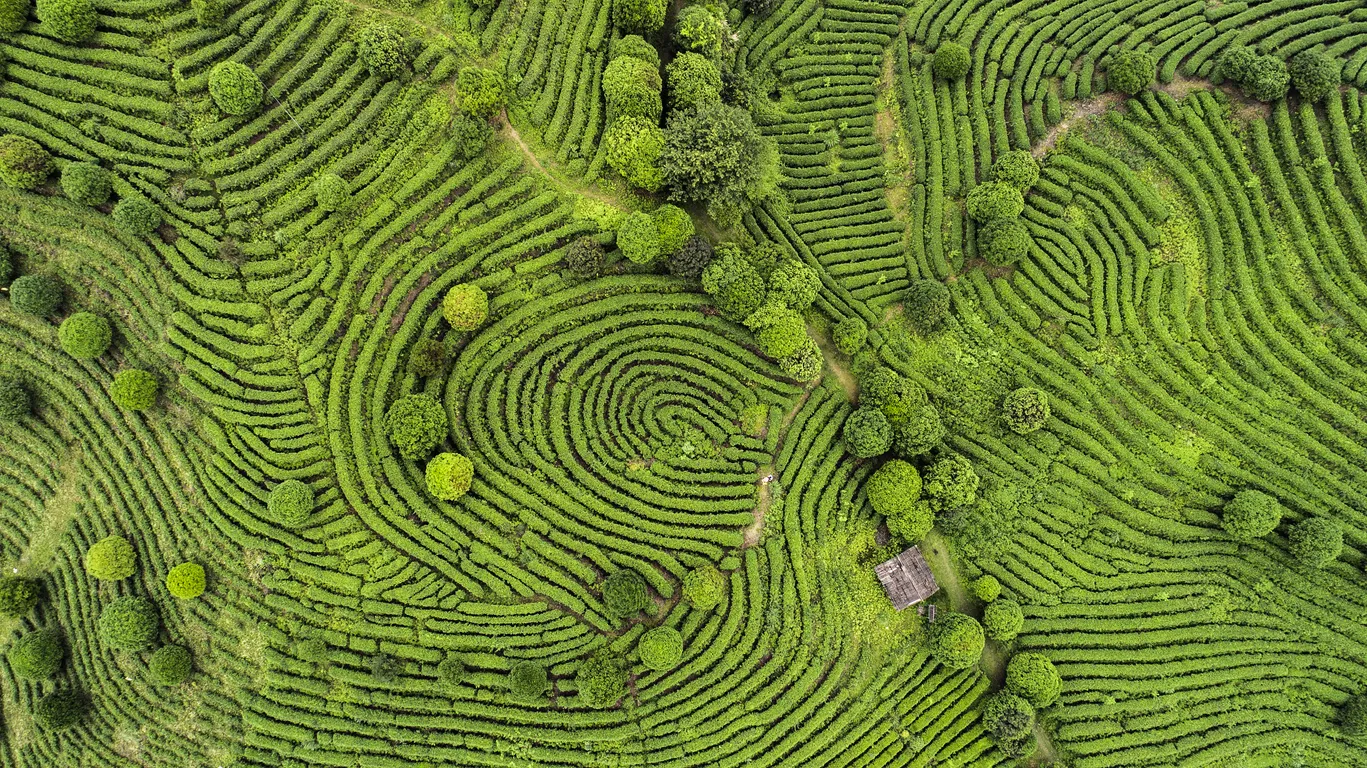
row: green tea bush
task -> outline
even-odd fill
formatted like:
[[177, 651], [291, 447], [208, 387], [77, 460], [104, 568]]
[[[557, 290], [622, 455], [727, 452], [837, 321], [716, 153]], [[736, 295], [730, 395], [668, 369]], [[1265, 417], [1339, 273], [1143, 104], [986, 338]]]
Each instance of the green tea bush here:
[[[678, 55], [666, 68], [666, 73], [670, 96], [670, 102], [673, 109], [690, 109], [705, 103], [719, 102], [721, 98], [722, 82], [721, 72], [713, 62], [699, 53], [685, 52]], [[701, 6], [689, 6], [697, 9]]]
[[0, 34], [10, 35], [21, 30], [27, 21], [31, 5], [31, 0], [0, 0]]
[[42, 185], [53, 170], [51, 155], [38, 143], [26, 137], [13, 134], [0, 135], [0, 181], [11, 187], [24, 190], [32, 190]]
[[651, 120], [643, 117], [625, 116], [617, 119], [610, 125], [604, 135], [605, 158], [608, 165], [619, 174], [632, 186], [651, 192], [657, 191], [664, 185], [664, 177], [660, 163], [665, 141], [664, 131]]
[[1155, 83], [1157, 63], [1149, 52], [1142, 50], [1127, 50], [1117, 53], [1112, 57], [1107, 76], [1107, 84], [1113, 90], [1128, 95], [1133, 96]]
[[339, 210], [345, 206], [349, 200], [347, 184], [342, 177], [334, 173], [323, 173], [312, 183], [312, 190], [317, 204], [320, 209], [331, 212]]
[[928, 465], [923, 478], [923, 491], [937, 509], [947, 510], [971, 505], [976, 501], [980, 480], [971, 461], [959, 454], [950, 454]]
[[905, 315], [912, 328], [923, 335], [934, 332], [942, 328], [950, 312], [950, 290], [942, 283], [935, 280], [923, 279], [913, 282], [908, 290], [904, 306]]
[[203, 594], [206, 588], [206, 572], [202, 565], [192, 562], [185, 562], [172, 567], [167, 575], [165, 583], [168, 590], [173, 597], [184, 600], [196, 598]]
[[211, 69], [208, 80], [208, 88], [211, 97], [220, 110], [230, 115], [245, 115], [258, 109], [264, 97], [264, 88], [257, 74], [247, 66], [238, 62], [227, 61], [218, 63]]
[[936, 77], [943, 80], [958, 80], [964, 78], [971, 66], [971, 57], [969, 49], [958, 42], [946, 41], [940, 44], [933, 55], [931, 65]]
[[531, 661], [520, 661], [512, 666], [509, 673], [508, 682], [510, 692], [516, 697], [527, 700], [538, 699], [543, 696], [549, 684], [548, 676], [545, 667], [538, 663]]
[[1339, 556], [1343, 548], [1343, 529], [1336, 521], [1322, 517], [1310, 517], [1292, 526], [1288, 537], [1292, 556], [1307, 566], [1314, 568], [1323, 568], [1334, 562]]
[[15, 279], [10, 285], [9, 292], [11, 306], [18, 312], [44, 317], [53, 314], [62, 303], [63, 295], [61, 284], [56, 280], [45, 275], [24, 275]]
[[109, 172], [97, 164], [89, 162], [73, 162], [67, 164], [61, 169], [60, 182], [64, 194], [73, 201], [86, 206], [97, 206], [108, 202], [113, 193], [111, 178]]
[[679, 631], [671, 627], [662, 626], [650, 630], [644, 633], [638, 642], [637, 651], [643, 665], [650, 669], [661, 671], [671, 670], [681, 662], [683, 651], [683, 639]]
[[297, 479], [286, 479], [272, 488], [267, 500], [268, 513], [274, 522], [289, 529], [297, 529], [305, 524], [315, 507], [315, 495], [313, 489], [307, 484]]
[[435, 397], [425, 394], [411, 394], [398, 399], [391, 406], [385, 417], [385, 428], [391, 442], [403, 458], [415, 461], [424, 459], [447, 437], [448, 421], [444, 408]]
[[12, 422], [31, 413], [32, 404], [29, 393], [22, 383], [17, 379], [11, 376], [0, 376], [0, 420]]
[[1003, 403], [1003, 417], [1008, 427], [1018, 434], [1025, 435], [1036, 431], [1043, 427], [1050, 417], [1050, 408], [1048, 395], [1041, 390], [1031, 387], [1021, 387], [1008, 394]]
[[676, 19], [674, 36], [681, 49], [698, 54], [709, 59], [715, 59], [720, 56], [726, 35], [726, 26], [724, 21], [720, 18], [707, 5], [696, 4], [686, 6], [679, 11]]
[[695, 233], [695, 227], [691, 216], [681, 208], [672, 204], [664, 204], [650, 214], [655, 225], [661, 252], [672, 255], [681, 249]]
[[999, 691], [987, 699], [982, 715], [982, 726], [991, 741], [1008, 757], [1022, 757], [1034, 751], [1035, 745], [1034, 725], [1035, 709], [1027, 700], [1009, 691]]
[[0, 578], [0, 615], [17, 618], [27, 615], [38, 605], [42, 596], [42, 583], [34, 579], [20, 576], [11, 575]]
[[115, 205], [111, 215], [116, 224], [132, 235], [140, 237], [151, 235], [161, 224], [163, 219], [161, 210], [154, 204], [148, 200], [139, 196], [121, 198]]
[[225, 0], [191, 0], [191, 8], [195, 15], [197, 23], [203, 27], [212, 27], [217, 26], [225, 20], [226, 16]]
[[961, 613], [947, 613], [928, 628], [929, 649], [933, 658], [949, 669], [967, 669], [977, 663], [986, 645], [981, 625], [972, 617]]
[[73, 44], [84, 42], [95, 34], [99, 20], [99, 16], [92, 0], [36, 0], [36, 14], [42, 25], [42, 30], [60, 40]]
[[1026, 652], [1014, 655], [1007, 665], [1006, 688], [1027, 700], [1037, 709], [1048, 707], [1057, 700], [1061, 692], [1061, 679], [1052, 662], [1045, 656], [1039, 653]]
[[191, 653], [184, 647], [177, 645], [166, 645], [157, 649], [150, 657], [148, 661], [149, 676], [153, 682], [159, 685], [173, 686], [181, 684], [188, 680], [193, 670], [193, 661]]
[[448, 501], [459, 500], [469, 489], [473, 479], [474, 469], [470, 459], [458, 453], [444, 452], [432, 458], [425, 467], [425, 478], [428, 491], [436, 498]]
[[638, 264], [649, 264], [661, 256], [661, 242], [655, 222], [649, 214], [637, 211], [623, 216], [617, 231], [617, 245], [627, 259]]
[[489, 309], [489, 299], [487, 293], [477, 285], [470, 283], [463, 283], [450, 288], [442, 301], [442, 314], [452, 328], [459, 331], [471, 331], [480, 327], [487, 320]]
[[726, 577], [712, 565], [703, 565], [693, 569], [685, 576], [682, 586], [683, 599], [695, 609], [701, 611], [713, 610], [719, 605], [726, 589]]
[[506, 94], [503, 76], [498, 71], [472, 66], [461, 69], [457, 80], [458, 104], [461, 111], [474, 117], [486, 119], [491, 118], [503, 109], [506, 102]]
[[1002, 266], [1014, 264], [1028, 253], [1033, 239], [1025, 225], [1019, 218], [991, 219], [978, 229], [978, 241], [980, 253], [986, 260], [995, 265]]
[[1221, 518], [1221, 526], [1231, 537], [1244, 541], [1250, 541], [1264, 537], [1274, 531], [1280, 523], [1284, 513], [1282, 505], [1274, 498], [1260, 491], [1249, 489], [1238, 491], [1223, 508]]
[[976, 598], [982, 602], [986, 603], [990, 603], [997, 599], [1001, 592], [1001, 586], [999, 581], [993, 576], [989, 575], [985, 575], [975, 580], [972, 585], [972, 591]]
[[598, 277], [603, 273], [605, 252], [603, 246], [597, 238], [589, 236], [583, 236], [575, 240], [567, 247], [564, 260], [565, 267], [574, 276], [585, 279], [590, 279]]
[[1290, 60], [1288, 70], [1291, 83], [1302, 98], [1308, 101], [1322, 101], [1339, 87], [1343, 65], [1341, 61], [1320, 50], [1312, 49], [1303, 51]]
[[1013, 186], [1004, 182], [990, 181], [977, 186], [970, 191], [966, 199], [967, 214], [974, 220], [981, 223], [996, 219], [1008, 219], [1018, 217], [1024, 209], [1024, 199], [1020, 190]]
[[605, 607], [614, 618], [628, 618], [652, 604], [645, 580], [633, 570], [618, 570], [608, 575], [604, 581], [602, 589]]
[[153, 603], [144, 597], [126, 596], [115, 599], [104, 608], [97, 621], [101, 640], [113, 649], [127, 651], [140, 651], [152, 646], [160, 630], [160, 619]]
[[992, 602], [985, 608], [983, 618], [984, 629], [987, 637], [1002, 642], [1008, 642], [1016, 637], [1022, 629], [1024, 620], [1022, 608], [1018, 602], [1008, 599], [999, 599]]
[[611, 14], [614, 25], [625, 31], [645, 34], [657, 31], [664, 25], [668, 5], [667, 0], [612, 0]]
[[668, 264], [669, 271], [672, 275], [694, 281], [699, 281], [703, 273], [714, 257], [714, 249], [702, 236], [694, 235], [687, 240], [681, 248], [670, 256]]
[[94, 544], [87, 550], [84, 560], [84, 568], [91, 577], [104, 581], [115, 581], [132, 576], [135, 570], [136, 554], [132, 544], [121, 536], [112, 535]]
[[147, 410], [155, 404], [159, 390], [158, 381], [152, 373], [141, 369], [123, 369], [115, 375], [110, 392], [111, 398], [115, 404], [127, 409], [137, 411]]
[[31, 631], [18, 637], [11, 645], [6, 655], [9, 665], [16, 676], [24, 679], [37, 680], [49, 678], [56, 674], [60, 667], [65, 654], [60, 634], [55, 629], [45, 628]]
[[58, 337], [60, 345], [65, 352], [77, 359], [94, 359], [106, 352], [112, 341], [112, 329], [109, 322], [104, 317], [88, 312], [77, 312], [64, 320], [59, 327]]
[[35, 724], [43, 731], [54, 731], [68, 729], [80, 722], [84, 715], [86, 706], [85, 699], [75, 691], [59, 689], [44, 696], [36, 702], [33, 714]]
[[838, 350], [845, 355], [854, 356], [864, 347], [868, 337], [868, 327], [866, 322], [860, 317], [852, 315], [844, 318], [836, 325], [832, 333], [833, 342]]
[[623, 660], [608, 652], [601, 651], [582, 662], [577, 672], [575, 682], [580, 701], [592, 708], [599, 709], [611, 707], [623, 698], [627, 692], [627, 668]]
[[1360, 736], [1367, 735], [1367, 694], [1358, 694], [1349, 698], [1338, 710], [1338, 724], [1341, 731], [1350, 736]]
[[885, 462], [869, 478], [864, 489], [869, 501], [876, 513], [889, 517], [909, 511], [914, 503], [920, 498], [922, 487], [922, 479], [914, 466], [902, 459], [892, 459]]
[[357, 38], [357, 53], [362, 63], [371, 74], [382, 79], [392, 79], [399, 76], [407, 66], [406, 43], [401, 32], [391, 25], [383, 23], [371, 23], [361, 30]]
[[1004, 153], [995, 160], [991, 168], [989, 176], [992, 181], [1008, 184], [1022, 191], [1030, 189], [1038, 181], [1040, 174], [1040, 166], [1029, 150], [1013, 150]]
[[[892, 429], [886, 417], [881, 410], [867, 406], [856, 409], [846, 420], [843, 427], [843, 437], [846, 450], [852, 455], [858, 458], [869, 458], [881, 455], [890, 450], [892, 443]], [[917, 484], [919, 490], [919, 478]]]

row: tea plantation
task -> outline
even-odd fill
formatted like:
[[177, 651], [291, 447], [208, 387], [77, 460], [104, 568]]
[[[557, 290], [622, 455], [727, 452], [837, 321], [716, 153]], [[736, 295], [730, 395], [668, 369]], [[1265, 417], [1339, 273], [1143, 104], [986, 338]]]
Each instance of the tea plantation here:
[[[223, 0], [0, 0], [0, 766], [7, 768], [617, 768], [1363, 767], [1367, 757], [1367, 3], [1359, 0]], [[939, 587], [930, 599], [898, 612], [874, 569], [916, 544]]]

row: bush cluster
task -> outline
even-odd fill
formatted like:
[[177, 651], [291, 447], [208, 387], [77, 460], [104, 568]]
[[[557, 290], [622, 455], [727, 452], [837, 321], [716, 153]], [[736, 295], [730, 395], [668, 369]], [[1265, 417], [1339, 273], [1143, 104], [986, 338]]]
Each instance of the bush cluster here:
[[104, 317], [88, 312], [77, 312], [64, 320], [59, 327], [58, 335], [59, 343], [63, 350], [73, 357], [79, 359], [93, 359], [103, 354], [112, 343], [112, 329], [110, 323]]
[[1285, 62], [1273, 55], [1259, 55], [1253, 49], [1243, 46], [1232, 46], [1220, 57], [1218, 70], [1221, 76], [1241, 86], [1245, 95], [1263, 101], [1273, 101], [1286, 95], [1291, 85], [1291, 75]]
[[713, 259], [714, 249], [702, 236], [694, 235], [687, 239], [682, 247], [670, 256], [668, 264], [669, 271], [672, 275], [694, 281], [699, 281], [707, 267]]
[[866, 406], [857, 409], [846, 419], [843, 429], [843, 436], [846, 450], [854, 456], [860, 458], [869, 458], [884, 454], [891, 448], [893, 436], [891, 426], [882, 411], [876, 408]]
[[99, 17], [92, 0], [36, 0], [36, 14], [42, 25], [43, 30], [60, 40], [70, 43], [82, 43], [94, 35], [98, 25]]
[[842, 353], [849, 356], [855, 356], [864, 346], [868, 337], [868, 327], [866, 322], [860, 317], [852, 315], [842, 319], [833, 329], [832, 338], [837, 349]]
[[0, 0], [0, 35], [10, 35], [21, 30], [27, 21], [31, 4], [30, 0]]
[[1040, 389], [1030, 387], [1021, 387], [1006, 395], [1003, 405], [1003, 417], [1008, 427], [1018, 434], [1025, 435], [1036, 431], [1043, 427], [1050, 417], [1050, 409], [1048, 395]]
[[448, 421], [444, 408], [435, 397], [425, 394], [411, 394], [400, 398], [392, 404], [385, 418], [385, 428], [391, 442], [403, 458], [414, 461], [425, 459], [447, 437]]
[[362, 63], [372, 75], [385, 79], [390, 79], [400, 76], [407, 64], [406, 43], [402, 34], [391, 25], [382, 23], [372, 23], [361, 30], [357, 38], [357, 53]]
[[35, 723], [43, 730], [52, 731], [65, 729], [74, 726], [83, 718], [86, 706], [85, 698], [73, 690], [59, 689], [48, 694], [37, 701], [33, 714]]
[[1016, 637], [1023, 627], [1024, 620], [1022, 607], [1018, 602], [1008, 599], [998, 599], [989, 604], [984, 611], [983, 621], [985, 632], [988, 637], [1001, 642], [1008, 642]]
[[623, 216], [617, 231], [617, 245], [627, 259], [638, 264], [648, 264], [659, 258], [662, 252], [659, 234], [655, 222], [649, 214], [637, 211]]
[[487, 120], [502, 110], [506, 102], [505, 84], [502, 76], [498, 71], [477, 67], [465, 67], [459, 74], [456, 85], [459, 96], [459, 107], [461, 111], [470, 116]]
[[1152, 85], [1156, 79], [1157, 62], [1149, 52], [1142, 50], [1127, 50], [1117, 53], [1112, 57], [1107, 75], [1107, 84], [1112, 90], [1132, 96]]
[[613, 706], [627, 694], [627, 667], [623, 659], [603, 650], [582, 662], [577, 672], [575, 684], [581, 701], [589, 707], [599, 709]]
[[140, 196], [133, 196], [120, 199], [114, 206], [111, 216], [115, 223], [130, 234], [139, 237], [149, 236], [162, 224], [163, 218], [161, 210], [150, 201]]
[[546, 668], [537, 662], [531, 661], [520, 661], [513, 665], [510, 670], [508, 680], [509, 690], [515, 696], [522, 699], [538, 699], [544, 694], [549, 684]]
[[605, 252], [601, 243], [597, 238], [590, 236], [584, 236], [573, 240], [566, 249], [564, 263], [567, 270], [576, 277], [587, 279], [599, 277], [603, 272]]
[[1290, 551], [1293, 557], [1312, 568], [1323, 568], [1331, 564], [1339, 557], [1343, 548], [1343, 529], [1336, 521], [1322, 517], [1310, 517], [1294, 525], [1289, 532]]
[[322, 173], [312, 184], [312, 189], [316, 203], [320, 209], [330, 212], [339, 210], [345, 206], [349, 199], [347, 184], [337, 173]]
[[951, 41], [941, 43], [933, 55], [931, 65], [935, 76], [943, 80], [959, 80], [966, 76], [971, 66], [971, 58], [969, 48], [959, 43]]
[[1028, 755], [1035, 747], [1034, 725], [1035, 709], [1027, 700], [1009, 691], [999, 691], [988, 698], [982, 713], [983, 730], [1003, 754], [1013, 758]]
[[408, 370], [417, 377], [424, 378], [438, 374], [444, 367], [447, 361], [447, 347], [441, 340], [430, 338], [423, 338], [416, 342], [409, 354], [408, 363]]
[[1222, 509], [1221, 526], [1231, 537], [1244, 541], [1250, 541], [1264, 537], [1274, 531], [1280, 523], [1284, 513], [1282, 505], [1274, 498], [1260, 491], [1252, 489], [1245, 489], [1238, 492]]
[[1061, 692], [1061, 679], [1052, 662], [1045, 656], [1039, 653], [1019, 653], [1012, 657], [1007, 666], [1006, 686], [1009, 690], [1027, 700], [1037, 709], [1048, 707], [1057, 700]]
[[950, 312], [950, 290], [942, 283], [936, 280], [923, 279], [915, 281], [908, 289], [904, 306], [905, 315], [912, 328], [922, 335], [930, 334], [942, 328]]

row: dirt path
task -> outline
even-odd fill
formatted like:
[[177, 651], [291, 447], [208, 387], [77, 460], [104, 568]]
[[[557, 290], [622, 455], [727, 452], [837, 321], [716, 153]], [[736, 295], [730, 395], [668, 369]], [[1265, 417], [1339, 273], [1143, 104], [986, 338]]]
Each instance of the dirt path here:
[[1123, 95], [1113, 92], [1106, 92], [1094, 98], [1070, 103], [1075, 105], [1074, 111], [1047, 132], [1043, 138], [1032, 147], [1032, 153], [1036, 158], [1041, 157], [1054, 147], [1060, 136], [1075, 125], [1101, 113], [1123, 101]]
[[511, 140], [537, 171], [551, 183], [566, 193], [590, 198], [621, 210], [627, 210], [626, 206], [612, 196], [592, 187], [571, 181], [567, 175], [547, 166], [525, 141], [514, 126], [506, 109], [502, 113], [502, 127], [499, 132], [502, 136]]
[[807, 333], [816, 341], [827, 366], [845, 392], [848, 400], [852, 403], [857, 401], [858, 384], [855, 378], [840, 360], [840, 355], [829, 338], [819, 333], [812, 325], [807, 324]]
[[[759, 542], [763, 529], [765, 519], [772, 505], [773, 487], [777, 482], [775, 466], [771, 463], [758, 468], [756, 472], [757, 501], [754, 511], [754, 521], [743, 530], [743, 539], [742, 548], [754, 547]], [[802, 394], [794, 405], [785, 415], [779, 429], [779, 437], [775, 445], [774, 454], [775, 458], [782, 449], [789, 427], [808, 400], [814, 387], [810, 385]]]

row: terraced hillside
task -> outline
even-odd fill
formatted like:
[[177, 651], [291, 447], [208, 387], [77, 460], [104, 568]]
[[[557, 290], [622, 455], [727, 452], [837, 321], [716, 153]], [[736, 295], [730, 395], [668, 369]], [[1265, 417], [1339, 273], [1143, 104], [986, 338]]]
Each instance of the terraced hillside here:
[[[645, 0], [193, 0], [0, 0], [0, 516], [1, 766], [347, 766], [825, 766], [1367, 766], [1367, 176], [1367, 7], [1359, 0], [755, 0], [739, 4]], [[932, 614], [892, 608], [873, 567], [918, 542], [940, 585]]]

